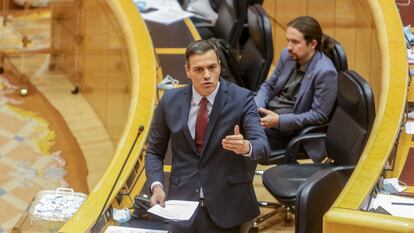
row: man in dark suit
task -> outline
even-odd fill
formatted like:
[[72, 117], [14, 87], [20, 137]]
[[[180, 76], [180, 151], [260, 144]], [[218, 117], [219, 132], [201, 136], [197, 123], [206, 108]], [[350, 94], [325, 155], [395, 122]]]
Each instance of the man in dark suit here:
[[169, 187], [168, 199], [195, 201], [199, 201], [200, 205], [190, 220], [171, 224], [171, 230], [175, 233], [198, 232], [240, 232], [240, 226], [258, 215], [259, 211], [252, 183], [257, 160], [264, 160], [268, 157], [270, 150], [266, 136], [259, 122], [259, 117], [252, 93], [245, 89], [220, 79], [220, 63], [217, 50], [211, 43], [205, 40], [192, 42], [187, 48], [185, 69], [188, 77], [192, 81], [192, 85], [167, 91], [162, 98], [157, 108], [148, 141], [146, 161], [146, 174], [152, 190], [151, 204], [164, 205], [165, 195], [163, 187], [163, 162], [170, 139], [173, 156]]
[[[269, 139], [270, 144], [272, 148], [281, 148], [286, 147], [289, 141], [302, 129], [307, 126], [321, 124], [327, 122], [337, 97], [337, 72], [335, 67], [331, 60], [326, 56], [324, 52], [328, 53], [334, 44], [333, 40], [323, 34], [319, 23], [313, 18], [309, 16], [303, 16], [295, 19], [288, 23], [286, 32], [287, 44], [287, 48], [282, 51], [277, 67], [270, 77], [262, 84], [255, 98], [256, 103], [262, 115], [261, 122]], [[304, 146], [309, 157], [315, 161], [321, 161], [325, 156], [324, 143], [305, 143]]]

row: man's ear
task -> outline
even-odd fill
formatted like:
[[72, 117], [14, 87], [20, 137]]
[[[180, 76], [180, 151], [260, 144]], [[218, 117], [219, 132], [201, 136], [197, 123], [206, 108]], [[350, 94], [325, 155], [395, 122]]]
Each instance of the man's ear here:
[[316, 40], [312, 40], [310, 43], [313, 49], [315, 49], [318, 43]]
[[190, 69], [188, 65], [188, 63], [186, 63], [185, 66], [185, 71], [188, 79], [189, 78], [190, 80], [190, 76], [189, 73]]

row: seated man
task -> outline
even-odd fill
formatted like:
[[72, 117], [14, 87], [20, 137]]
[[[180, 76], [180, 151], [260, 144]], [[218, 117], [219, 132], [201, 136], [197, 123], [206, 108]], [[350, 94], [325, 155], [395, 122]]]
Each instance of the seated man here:
[[[277, 67], [270, 77], [261, 86], [255, 98], [256, 103], [262, 116], [260, 120], [262, 127], [264, 127], [272, 148], [282, 148], [286, 147], [288, 143], [300, 130], [306, 126], [321, 124], [325, 123], [329, 120], [329, 116], [336, 100], [337, 94], [337, 72], [333, 63], [324, 53], [326, 49], [330, 49], [333, 44], [331, 39], [323, 35], [320, 25], [314, 18], [307, 16], [303, 16], [295, 19], [288, 23], [286, 32], [287, 44], [287, 48], [282, 51]], [[305, 143], [304, 147], [309, 157], [315, 161], [321, 161], [325, 156], [325, 152], [323, 143]]]

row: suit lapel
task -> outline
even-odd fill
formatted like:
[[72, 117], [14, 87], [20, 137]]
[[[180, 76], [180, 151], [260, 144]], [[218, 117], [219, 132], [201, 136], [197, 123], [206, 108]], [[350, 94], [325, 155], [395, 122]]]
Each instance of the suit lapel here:
[[212, 110], [210, 114], [208, 123], [207, 130], [204, 141], [204, 145], [201, 154], [203, 154], [210, 138], [214, 128], [219, 118], [221, 111], [224, 107], [225, 104], [227, 100], [227, 83], [221, 79], [220, 84], [220, 86], [216, 96]]
[[316, 64], [320, 59], [321, 53], [317, 51], [314, 55], [305, 72], [299, 91], [296, 103], [295, 104], [294, 109], [296, 109], [296, 107], [301, 100], [302, 97], [305, 92], [308, 88], [314, 76], [313, 72]]
[[296, 64], [295, 61], [292, 60], [288, 61], [287, 61], [285, 66], [287, 67], [285, 69], [290, 72], [283, 72], [280, 77], [274, 89], [274, 93], [280, 93], [282, 88], [284, 87], [294, 68]]
[[188, 117], [190, 109], [192, 96], [192, 87], [193, 86], [189, 85], [185, 88], [185, 90], [183, 94], [183, 99], [179, 100], [183, 103], [181, 106], [181, 118], [180, 116], [181, 121], [182, 129], [186, 138], [191, 146], [194, 152], [197, 153], [196, 145], [195, 144], [194, 140], [191, 135], [190, 131], [188, 127]]

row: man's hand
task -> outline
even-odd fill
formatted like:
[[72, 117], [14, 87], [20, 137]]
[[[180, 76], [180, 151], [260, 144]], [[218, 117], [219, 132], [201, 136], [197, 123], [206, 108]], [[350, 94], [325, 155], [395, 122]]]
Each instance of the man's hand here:
[[165, 193], [162, 186], [158, 184], [156, 184], [153, 188], [152, 193], [153, 191], [153, 195], [151, 196], [150, 201], [151, 206], [158, 204], [163, 207], [165, 207]]
[[250, 149], [250, 144], [249, 144], [246, 139], [245, 141], [242, 134], [240, 134], [240, 130], [238, 125], [237, 124], [234, 128], [234, 135], [229, 135], [225, 137], [222, 141], [222, 145], [224, 149], [232, 151], [240, 155], [245, 155], [249, 153]]
[[260, 122], [262, 127], [265, 128], [272, 128], [279, 125], [279, 115], [276, 113], [267, 109], [263, 108], [259, 108], [259, 112], [262, 113], [263, 117], [260, 118]]

